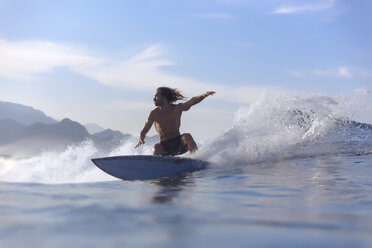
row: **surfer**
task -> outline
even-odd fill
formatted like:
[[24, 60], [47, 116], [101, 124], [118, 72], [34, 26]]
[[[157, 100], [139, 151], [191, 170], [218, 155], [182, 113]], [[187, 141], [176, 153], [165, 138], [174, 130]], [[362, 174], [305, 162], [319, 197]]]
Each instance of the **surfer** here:
[[181, 121], [182, 112], [187, 111], [194, 105], [198, 104], [208, 96], [215, 94], [215, 91], [209, 91], [199, 96], [196, 96], [183, 103], [173, 104], [177, 101], [186, 99], [179, 90], [166, 87], [159, 87], [156, 92], [153, 100], [156, 108], [151, 111], [145, 124], [140, 134], [139, 141], [135, 148], [137, 148], [145, 143], [145, 137], [152, 126], [154, 124], [159, 137], [160, 142], [155, 145], [153, 155], [178, 155], [188, 152], [192, 153], [197, 150], [197, 146], [191, 134], [185, 133], [181, 135], [179, 130]]

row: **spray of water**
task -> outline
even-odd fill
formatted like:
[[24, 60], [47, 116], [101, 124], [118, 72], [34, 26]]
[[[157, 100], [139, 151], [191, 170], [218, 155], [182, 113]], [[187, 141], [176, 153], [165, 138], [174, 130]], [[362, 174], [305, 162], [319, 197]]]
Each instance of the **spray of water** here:
[[372, 151], [372, 126], [366, 125], [362, 127], [346, 117], [345, 99], [337, 99], [326, 96], [298, 96], [274, 96], [265, 92], [256, 103], [247, 108], [243, 108], [238, 111], [233, 125], [230, 129], [202, 148], [195, 157], [200, 159], [207, 160], [221, 166], [230, 166], [260, 162], [272, 160], [296, 158], [328, 154], [349, 153], [368, 153]]

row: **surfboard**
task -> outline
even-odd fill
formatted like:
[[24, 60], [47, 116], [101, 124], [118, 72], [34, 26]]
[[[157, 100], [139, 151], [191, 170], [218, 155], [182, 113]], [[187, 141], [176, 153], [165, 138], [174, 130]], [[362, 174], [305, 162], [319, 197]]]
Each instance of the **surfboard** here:
[[125, 180], [150, 180], [176, 176], [185, 173], [201, 170], [207, 167], [209, 163], [205, 161], [182, 157], [147, 155], [131, 155], [127, 156], [119, 156], [99, 158], [92, 159], [92, 162], [99, 168], [105, 172], [115, 177]]

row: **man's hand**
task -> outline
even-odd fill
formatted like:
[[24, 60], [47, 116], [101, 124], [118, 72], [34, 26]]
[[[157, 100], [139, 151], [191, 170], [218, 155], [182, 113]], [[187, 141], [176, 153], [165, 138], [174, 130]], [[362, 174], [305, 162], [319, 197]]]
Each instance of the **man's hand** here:
[[145, 144], [145, 141], [140, 139], [138, 143], [135, 147], [136, 148], [140, 147], [141, 145]]
[[209, 91], [205, 93], [202, 95], [205, 97], [211, 96], [209, 95], [213, 95], [217, 92], [211, 91]]
[[145, 144], [145, 137], [147, 133], [150, 129], [154, 122], [154, 110], [150, 112], [148, 119], [146, 122], [144, 127], [141, 132], [139, 137], [139, 141], [137, 145], [134, 147], [137, 148], [141, 146], [141, 145]]

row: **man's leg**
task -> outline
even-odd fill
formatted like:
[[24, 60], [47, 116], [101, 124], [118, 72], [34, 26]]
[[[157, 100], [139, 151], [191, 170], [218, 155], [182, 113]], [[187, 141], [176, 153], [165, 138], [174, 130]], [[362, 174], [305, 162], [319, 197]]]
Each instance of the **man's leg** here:
[[189, 153], [193, 153], [198, 149], [196, 144], [193, 138], [190, 133], [185, 133], [183, 134], [182, 135], [182, 140], [183, 144], [187, 146], [189, 151], [191, 152]]
[[155, 144], [154, 148], [153, 155], [163, 155], [165, 153], [164, 149], [161, 144], [157, 143], [158, 144]]

